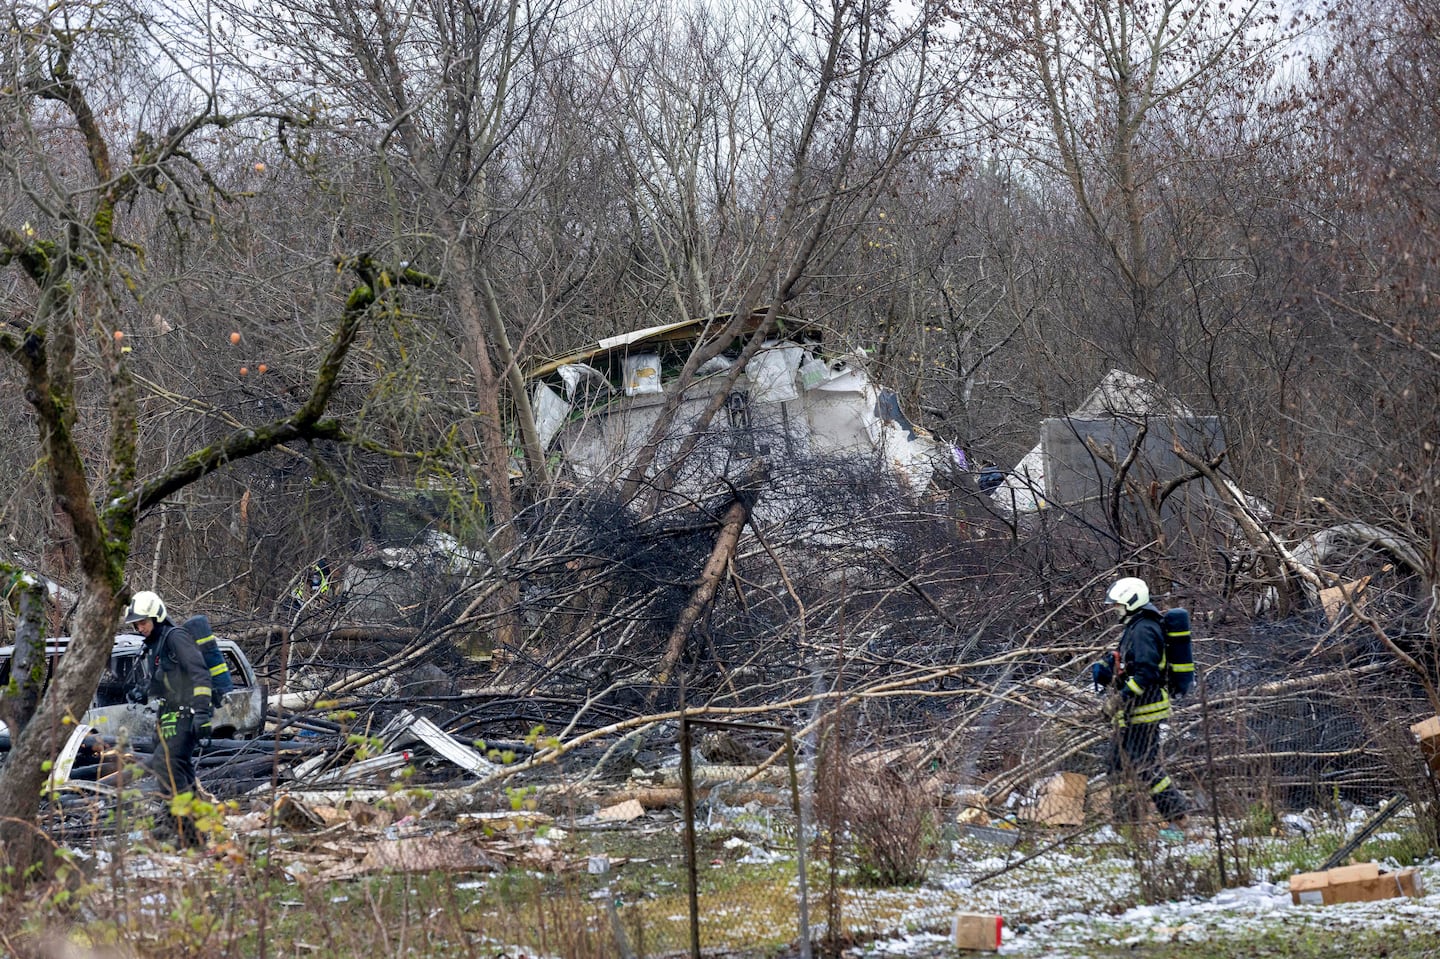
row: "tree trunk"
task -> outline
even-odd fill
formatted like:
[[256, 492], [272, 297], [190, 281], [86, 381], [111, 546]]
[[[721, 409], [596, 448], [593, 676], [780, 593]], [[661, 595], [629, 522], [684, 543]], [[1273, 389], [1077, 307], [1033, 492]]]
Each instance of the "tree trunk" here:
[[750, 515], [752, 501], [746, 496], [738, 495], [725, 512], [721, 531], [690, 601], [682, 612], [670, 634], [667, 648], [657, 673], [655, 684], [657, 689], [665, 685], [684, 650], [687, 637], [695, 624], [711, 603], [723, 578], [724, 573], [735, 552], [741, 532]]
[[119, 594], [106, 580], [88, 582], [74, 616], [76, 627], [68, 650], [52, 676], [49, 689], [28, 723], [18, 730], [12, 729], [12, 749], [0, 772], [0, 795], [5, 801], [5, 816], [0, 822], [0, 865], [15, 867], [22, 875], [50, 847], [35, 826], [49, 762], [60, 752], [75, 723], [89, 707], [97, 678], [113, 647], [113, 632], [121, 611]]
[[10, 671], [11, 683], [8, 688], [0, 688], [0, 718], [11, 731], [22, 729], [28, 724], [39, 702], [43, 688], [46, 664], [44, 642], [46, 614], [45, 601], [45, 588], [39, 580], [23, 571], [0, 566], [0, 570], [11, 572], [18, 619], [16, 623]]

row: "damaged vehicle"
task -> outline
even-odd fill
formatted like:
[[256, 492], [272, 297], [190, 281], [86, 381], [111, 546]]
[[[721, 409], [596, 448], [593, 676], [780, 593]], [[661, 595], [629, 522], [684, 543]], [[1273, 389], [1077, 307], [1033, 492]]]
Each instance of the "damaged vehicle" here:
[[[143, 704], [129, 702], [128, 692], [139, 682], [144, 639], [136, 634], [122, 634], [115, 637], [110, 660], [100, 680], [91, 706], [80, 722], [94, 726], [102, 735], [133, 740], [153, 737], [159, 704], [158, 698]], [[266, 690], [257, 680], [253, 666], [239, 645], [232, 640], [217, 637], [216, 641], [235, 685], [217, 708], [212, 721], [213, 736], [220, 739], [253, 738], [263, 731], [266, 708]], [[47, 680], [70, 643], [69, 636], [46, 640]], [[13, 646], [0, 647], [0, 685], [10, 682]]]

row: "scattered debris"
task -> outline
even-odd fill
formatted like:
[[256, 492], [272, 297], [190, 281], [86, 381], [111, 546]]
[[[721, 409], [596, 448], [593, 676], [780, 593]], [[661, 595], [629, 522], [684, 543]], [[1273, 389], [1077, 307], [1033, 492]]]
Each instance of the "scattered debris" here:
[[1004, 922], [1001, 915], [962, 912], [955, 915], [952, 925], [952, 942], [956, 948], [971, 951], [998, 951], [1002, 943]]
[[498, 767], [472, 748], [461, 743], [446, 733], [430, 720], [415, 716], [407, 710], [395, 717], [382, 733], [382, 738], [394, 745], [416, 742], [422, 742], [440, 756], [462, 769], [480, 777], [494, 772]]
[[286, 794], [280, 796], [272, 808], [269, 821], [274, 825], [293, 830], [305, 830], [322, 828], [330, 823], [326, 816], [316, 809], [290, 795]]
[[453, 835], [429, 836], [382, 841], [369, 847], [357, 868], [366, 872], [429, 872], [433, 871], [454, 872], [495, 871], [501, 868], [502, 862], [476, 843], [461, 839]]
[[1404, 896], [1417, 897], [1424, 895], [1422, 879], [1414, 869], [1382, 873], [1378, 864], [1373, 862], [1340, 867], [1321, 872], [1295, 874], [1290, 880], [1291, 901], [1297, 905], [1310, 905], [1373, 901]]
[[596, 818], [601, 821], [612, 822], [629, 822], [645, 815], [645, 809], [637, 799], [630, 799], [615, 805], [600, 809], [596, 814]]
[[536, 811], [520, 810], [503, 810], [499, 811], [465, 813], [456, 818], [461, 827], [473, 826], [478, 827], [488, 834], [504, 833], [517, 834], [551, 824], [555, 820], [551, 816]]
[[1077, 826], [1085, 823], [1085, 804], [1088, 780], [1085, 775], [1072, 772], [1058, 772], [1037, 785], [1035, 801], [1021, 810], [1022, 818], [1048, 826]]

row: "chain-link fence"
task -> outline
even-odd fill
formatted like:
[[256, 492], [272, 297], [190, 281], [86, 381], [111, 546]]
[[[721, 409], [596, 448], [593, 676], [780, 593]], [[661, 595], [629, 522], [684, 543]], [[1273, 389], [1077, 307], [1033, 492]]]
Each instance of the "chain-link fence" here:
[[[775, 726], [705, 720], [682, 715], [679, 726], [688, 902], [688, 949], [694, 959], [706, 952], [752, 949], [757, 942], [784, 940], [792, 931], [802, 957], [810, 956], [810, 932], [807, 857], [807, 834], [794, 740], [789, 730]], [[713, 830], [702, 831], [701, 798], [709, 798], [713, 809], [724, 803], [725, 786], [742, 784], [733, 780], [711, 782], [701, 791], [706, 776], [696, 770], [697, 732], [710, 730], [718, 742], [734, 744], [738, 734], [760, 734], [780, 747], [755, 767], [754, 778], [759, 780], [767, 767], [779, 772], [760, 781], [778, 782], [778, 789], [763, 791], [752, 787], [748, 797], [741, 795], [737, 818], [750, 817], [750, 834], [763, 833], [766, 845], [758, 848], [740, 835], [722, 836]], [[709, 866], [728, 867], [726, 858], [709, 860], [706, 852], [718, 843], [721, 849], [742, 847], [751, 851], [734, 862], [738, 865], [772, 866], [769, 877], [736, 883], [734, 873], [710, 871]], [[778, 815], [761, 811], [771, 805]]]

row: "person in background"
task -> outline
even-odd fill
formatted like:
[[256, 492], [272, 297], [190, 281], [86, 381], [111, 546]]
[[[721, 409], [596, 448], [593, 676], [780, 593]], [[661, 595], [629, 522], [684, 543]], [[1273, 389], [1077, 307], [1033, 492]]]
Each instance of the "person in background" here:
[[293, 590], [292, 598], [297, 609], [313, 601], [322, 602], [328, 600], [331, 587], [330, 580], [330, 567], [327, 560], [323, 557], [310, 567], [305, 581]]
[[145, 639], [141, 701], [158, 697], [161, 701], [157, 723], [155, 750], [146, 770], [157, 777], [162, 794], [169, 798], [195, 790], [196, 784], [194, 754], [212, 715], [211, 675], [195, 637], [170, 619], [164, 603], [155, 592], [143, 591], [135, 593], [125, 613], [125, 623], [132, 626]]
[[[1134, 576], [1118, 579], [1107, 592], [1106, 603], [1115, 607], [1124, 627], [1120, 642], [1108, 659], [1092, 665], [1092, 678], [1100, 688], [1112, 688], [1101, 710], [1113, 729], [1109, 768], [1112, 793], [1120, 810], [1128, 811], [1130, 820], [1138, 817], [1140, 804], [1152, 800], [1165, 825], [1160, 831], [1161, 838], [1171, 841], [1182, 839], [1187, 819], [1188, 801], [1163, 768], [1159, 724], [1170, 716], [1170, 699], [1164, 678], [1166, 646], [1161, 613], [1151, 602], [1147, 582]], [[1147, 789], [1147, 797], [1138, 799], [1132, 794], [1136, 786]]]

